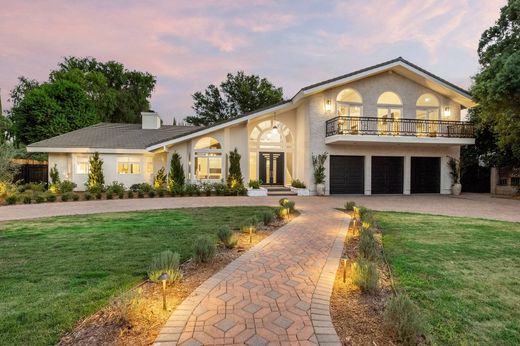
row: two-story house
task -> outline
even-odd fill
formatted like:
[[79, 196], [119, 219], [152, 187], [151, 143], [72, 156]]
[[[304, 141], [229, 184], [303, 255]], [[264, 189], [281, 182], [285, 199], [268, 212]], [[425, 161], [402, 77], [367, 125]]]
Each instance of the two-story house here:
[[461, 110], [475, 106], [468, 92], [401, 58], [383, 63], [305, 87], [289, 100], [209, 127], [162, 126], [157, 113], [143, 113], [143, 124], [99, 124], [29, 145], [29, 152], [49, 152], [49, 166], [56, 164], [62, 176], [77, 183], [79, 191], [83, 189], [87, 178], [89, 156], [97, 150], [104, 161], [105, 182], [118, 181], [128, 185], [141, 182], [151, 182], [155, 173], [163, 166], [168, 170], [171, 155], [174, 151], [181, 155], [188, 179], [195, 182], [220, 181], [226, 178], [229, 151], [237, 148], [242, 157], [241, 166], [245, 179], [261, 179], [265, 185], [289, 185], [293, 179], [298, 179], [314, 190], [312, 154], [330, 153], [326, 165], [326, 192], [332, 194], [371, 194], [450, 193], [452, 183], [447, 163], [448, 156], [459, 157], [460, 146], [474, 143], [472, 126], [461, 120]]

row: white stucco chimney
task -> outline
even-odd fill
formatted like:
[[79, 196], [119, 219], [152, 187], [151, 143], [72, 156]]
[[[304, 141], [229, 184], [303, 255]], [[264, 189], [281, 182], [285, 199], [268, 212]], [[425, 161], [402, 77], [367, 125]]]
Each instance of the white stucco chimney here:
[[142, 129], [159, 129], [161, 126], [161, 119], [158, 113], [151, 111], [149, 112], [141, 112], [142, 120]]

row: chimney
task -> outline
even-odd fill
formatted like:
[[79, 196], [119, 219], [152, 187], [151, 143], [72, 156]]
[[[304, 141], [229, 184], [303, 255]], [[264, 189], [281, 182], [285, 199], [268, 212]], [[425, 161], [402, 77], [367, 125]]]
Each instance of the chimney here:
[[161, 119], [158, 113], [157, 113], [153, 111], [148, 111], [150, 112], [141, 112], [142, 122], [142, 129], [159, 129], [161, 126]]

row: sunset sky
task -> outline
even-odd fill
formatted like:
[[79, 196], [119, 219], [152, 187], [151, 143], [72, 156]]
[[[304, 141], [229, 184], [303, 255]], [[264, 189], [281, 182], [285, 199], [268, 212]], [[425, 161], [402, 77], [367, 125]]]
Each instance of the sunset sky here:
[[285, 97], [289, 98], [303, 86], [400, 56], [454, 83], [467, 88], [478, 69], [476, 50], [481, 33], [497, 19], [505, 0], [418, 0], [278, 1], [208, 1], [204, 0], [184, 1], [71, 0], [25, 1], [0, 0], [0, 86], [3, 105], [9, 108], [8, 94], [21, 74], [42, 81], [64, 56], [93, 56], [102, 61], [115, 60], [123, 63], [127, 68], [150, 72], [157, 77], [157, 86], [152, 98], [152, 108], [160, 113], [167, 124], [175, 117], [181, 119], [191, 114], [192, 93], [224, 79], [227, 72], [240, 70], [266, 77], [276, 85], [284, 88]]

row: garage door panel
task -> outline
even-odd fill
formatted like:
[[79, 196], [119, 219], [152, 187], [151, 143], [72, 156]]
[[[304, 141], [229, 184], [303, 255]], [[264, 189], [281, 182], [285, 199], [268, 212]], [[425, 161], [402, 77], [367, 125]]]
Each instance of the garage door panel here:
[[364, 193], [364, 156], [330, 156], [330, 194], [360, 194]]
[[411, 193], [440, 193], [440, 157], [411, 157]]
[[404, 157], [395, 157], [373, 156], [372, 159], [372, 194], [403, 194], [403, 167]]

